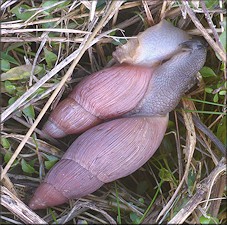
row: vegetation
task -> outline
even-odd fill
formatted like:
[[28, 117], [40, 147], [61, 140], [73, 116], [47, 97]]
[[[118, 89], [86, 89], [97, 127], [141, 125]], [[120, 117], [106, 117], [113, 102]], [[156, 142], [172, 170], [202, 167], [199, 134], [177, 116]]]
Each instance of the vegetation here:
[[[168, 130], [158, 151], [143, 167], [129, 176], [105, 185], [93, 194], [60, 206], [38, 211], [36, 216], [30, 217], [32, 223], [39, 223], [42, 217], [47, 223], [85, 224], [96, 223], [126, 224], [155, 223], [176, 223], [226, 224], [226, 188], [225, 183], [226, 163], [220, 150], [227, 145], [226, 136], [226, 25], [225, 4], [223, 0], [179, 1], [113, 1], [27, 0], [4, 0], [1, 6], [2, 21], [1, 26], [1, 90], [2, 124], [1, 130], [2, 184], [8, 190], [2, 189], [1, 203], [4, 207], [1, 213], [2, 224], [17, 224], [21, 221], [27, 223], [30, 211], [26, 207], [27, 213], [22, 213], [23, 203], [27, 204], [33, 192], [48, 171], [59, 159], [70, 144], [77, 137], [73, 135], [57, 140], [53, 139], [47, 140], [42, 138], [40, 129], [50, 113], [59, 101], [64, 98], [81, 79], [96, 71], [113, 64], [112, 53], [118, 45], [164, 18], [192, 34], [203, 36], [208, 42], [208, 54], [206, 63], [200, 72], [200, 83], [185, 96], [175, 111], [171, 112]], [[197, 115], [205, 126], [201, 129], [201, 124], [195, 121], [193, 116]], [[8, 205], [4, 205], [7, 198]]]

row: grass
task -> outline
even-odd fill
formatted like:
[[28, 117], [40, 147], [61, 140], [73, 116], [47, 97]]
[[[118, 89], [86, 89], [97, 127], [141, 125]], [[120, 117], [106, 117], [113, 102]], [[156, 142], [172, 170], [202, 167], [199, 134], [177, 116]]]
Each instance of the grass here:
[[[2, 183], [7, 189], [2, 188], [2, 203], [1, 221], [6, 224], [16, 224], [22, 221], [27, 223], [29, 217], [33, 219], [33, 223], [40, 223], [44, 220], [48, 223], [84, 224], [95, 223], [139, 224], [144, 223], [206, 223], [226, 223], [226, 201], [225, 170], [226, 162], [222, 159], [223, 155], [216, 144], [215, 140], [199, 129], [192, 116], [199, 113], [200, 121], [226, 146], [226, 45], [226, 15], [224, 9], [224, 1], [201, 1], [198, 6], [196, 1], [189, 4], [184, 1], [109, 1], [82, 1], [35, 1], [31, 0], [15, 1], [4, 0], [1, 7], [2, 16], [1, 31], [1, 90], [2, 124], [1, 131]], [[181, 26], [191, 34], [204, 36], [208, 43], [208, 54], [205, 66], [200, 72], [201, 82], [184, 97], [175, 111], [171, 112], [168, 129], [159, 149], [145, 165], [129, 176], [105, 185], [97, 191], [83, 198], [50, 209], [33, 212], [23, 204], [27, 204], [39, 182], [59, 159], [76, 136], [72, 135], [59, 140], [53, 139], [45, 140], [39, 135], [42, 126], [51, 111], [62, 98], [66, 97], [75, 85], [87, 75], [113, 64], [112, 53], [119, 44], [125, 42], [125, 37], [130, 38], [161, 20], [161, 18], [167, 19], [177, 26]], [[20, 215], [18, 211], [22, 208], [28, 212]], [[13, 204], [4, 205], [4, 199]], [[183, 16], [185, 12], [188, 16], [185, 21]]]

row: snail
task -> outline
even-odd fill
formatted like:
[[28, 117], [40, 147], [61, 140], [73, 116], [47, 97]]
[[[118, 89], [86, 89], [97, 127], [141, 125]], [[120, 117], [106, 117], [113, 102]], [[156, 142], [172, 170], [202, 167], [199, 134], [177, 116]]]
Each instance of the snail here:
[[50, 170], [44, 180], [38, 188], [29, 203], [30, 208], [34, 210], [59, 205], [65, 203], [70, 199], [74, 199], [82, 197], [99, 189], [104, 183], [108, 183], [131, 174], [148, 161], [158, 148], [164, 136], [167, 126], [169, 112], [175, 108], [183, 94], [191, 88], [196, 82], [195, 75], [201, 69], [205, 62], [206, 56], [206, 48], [200, 40], [193, 39], [179, 44], [180, 50], [168, 60], [160, 65], [153, 73], [143, 97], [134, 108], [119, 118], [108, 121], [95, 126], [89, 129], [79, 136], [72, 144], [63, 156], [61, 160]]
[[60, 102], [50, 115], [48, 120], [44, 125], [42, 130], [51, 136], [57, 138], [63, 137], [69, 134], [79, 134], [104, 121], [119, 117], [133, 109], [140, 101], [143, 97], [147, 89], [149, 81], [153, 75], [154, 70], [164, 61], [170, 58], [180, 50], [179, 44], [190, 39], [190, 36], [184, 31], [175, 27], [170, 23], [163, 19], [161, 22], [153, 26], [142, 32], [134, 39], [129, 40], [125, 45], [119, 46], [113, 54], [113, 56], [120, 64], [99, 71], [83, 79], [73, 90], [66, 99]]

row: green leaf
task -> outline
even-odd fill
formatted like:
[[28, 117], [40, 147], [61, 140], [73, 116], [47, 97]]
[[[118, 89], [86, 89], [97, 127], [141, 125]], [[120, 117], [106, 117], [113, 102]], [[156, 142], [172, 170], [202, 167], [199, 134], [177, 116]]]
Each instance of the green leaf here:
[[219, 99], [218, 93], [216, 93], [213, 98], [213, 102], [216, 102], [217, 103]]
[[212, 93], [213, 91], [213, 89], [209, 87], [206, 87], [205, 90], [206, 93]]
[[200, 223], [203, 224], [219, 224], [219, 222], [218, 218], [212, 217], [208, 214], [205, 218], [205, 216], [201, 216], [199, 219]]
[[20, 65], [14, 58], [10, 56], [3, 52], [1, 52], [1, 59], [3, 59], [11, 63], [18, 65]]
[[[1, 74], [1, 79], [2, 81], [9, 80], [18, 80], [25, 79], [31, 76], [32, 65], [22, 65], [13, 68], [9, 70], [5, 73]], [[42, 69], [43, 68], [39, 66], [35, 66], [34, 74], [35, 74], [39, 73]]]
[[54, 166], [59, 159], [55, 156], [44, 154], [45, 156], [48, 160], [44, 162], [45, 166], [45, 168], [49, 170], [50, 169]]
[[19, 97], [25, 93], [27, 89], [26, 88], [26, 87], [22, 85], [18, 85], [16, 88], [16, 92], [17, 90], [16, 95], [18, 97]]
[[15, 97], [11, 97], [8, 101], [8, 104], [11, 105], [17, 100], [17, 97], [13, 96]]
[[[22, 43], [20, 42], [16, 43], [12, 43], [7, 47], [6, 52], [6, 53], [10, 52], [10, 51], [18, 48], [21, 47], [23, 48], [24, 44], [22, 41]], [[18, 65], [20, 65], [19, 63]]]
[[34, 107], [31, 105], [22, 110], [23, 113], [28, 117], [34, 119], [35, 118], [35, 114]]
[[50, 161], [57, 160], [59, 159], [57, 157], [52, 155], [48, 155], [44, 153], [45, 157]]
[[144, 198], [140, 198], [138, 199], [140, 203], [144, 204], [145, 202]]
[[37, 160], [37, 158], [34, 159], [30, 161], [29, 160], [29, 165], [33, 167], [34, 167], [35, 163]]
[[1, 144], [5, 149], [9, 149], [10, 147], [10, 142], [6, 139], [8, 138], [1, 137]]
[[130, 214], [130, 218], [134, 225], [135, 224], [139, 224], [140, 218], [135, 212], [131, 212]]
[[33, 167], [27, 163], [23, 158], [21, 161], [22, 170], [26, 173], [27, 173], [31, 174], [35, 172], [35, 171], [34, 167]]
[[170, 172], [166, 169], [165, 168], [161, 168], [159, 172], [159, 177], [164, 181], [173, 181], [172, 175], [171, 172]]
[[217, 136], [220, 140], [221, 141], [223, 142], [226, 147], [227, 145], [227, 136], [226, 132], [227, 134], [226, 129], [226, 116], [224, 116], [221, 120], [219, 124], [218, 122], [217, 135]]
[[[8, 163], [13, 154], [13, 153], [9, 151], [8, 150], [4, 156], [4, 162], [7, 163]], [[11, 167], [12, 168], [16, 166], [17, 164], [18, 166], [19, 161], [16, 159], [15, 159]]]
[[111, 43], [116, 46], [122, 45], [126, 43], [127, 42], [126, 39], [119, 39], [117, 40], [112, 40], [112, 42]]
[[47, 63], [47, 65], [49, 69], [53, 67], [52, 63], [56, 61], [57, 59], [57, 55], [50, 51], [45, 48], [44, 50], [45, 58], [45, 59]]
[[106, 2], [106, 0], [100, 0], [98, 1], [97, 2], [96, 8], [98, 9], [101, 9], [105, 6]]
[[9, 151], [8, 150], [4, 156], [4, 162], [7, 163], [8, 163], [11, 157], [12, 157], [12, 153]]
[[1, 70], [4, 71], [8, 71], [10, 69], [10, 65], [9, 61], [2, 59], [0, 60]]
[[[41, 6], [42, 6], [42, 8], [49, 8], [43, 11], [44, 12], [47, 14], [48, 12], [48, 14], [57, 8], [59, 9], [65, 7], [63, 6], [67, 6], [70, 2], [71, 1], [66, 1], [59, 4], [53, 7], [50, 6], [52, 6], [59, 1], [57, 0], [51, 0], [47, 1], [44, 1]], [[48, 7], [50, 7], [52, 8], [50, 8]]]
[[49, 170], [55, 165], [58, 160], [55, 160], [51, 161], [46, 161], [44, 162], [45, 166], [46, 169]]
[[188, 186], [193, 186], [196, 179], [196, 174], [193, 169], [190, 169], [188, 175]]
[[188, 175], [188, 190], [191, 195], [193, 192], [194, 186], [196, 179], [196, 174], [194, 170], [195, 169], [190, 169]]
[[16, 91], [16, 86], [14, 85], [9, 81], [5, 81], [4, 84], [6, 92], [10, 94], [14, 94]]
[[36, 95], [40, 95], [44, 93], [45, 91], [45, 89], [43, 88], [38, 88], [36, 92], [35, 93]]
[[226, 35], [226, 31], [224, 31], [220, 36], [220, 41], [222, 45], [226, 52], [226, 46], [227, 46], [226, 42], [227, 40]]
[[207, 8], [210, 9], [216, 7], [214, 6], [218, 6], [218, 0], [208, 0], [204, 1]]
[[221, 95], [225, 96], [226, 94], [226, 90], [221, 90], [219, 93], [219, 95]]
[[[43, 9], [48, 8], [50, 9], [43, 10], [45, 11], [43, 12], [49, 13], [55, 9], [57, 7], [51, 7], [53, 5], [59, 1], [57, 0], [48, 0], [50, 1], [46, 1], [41, 4], [42, 8], [45, 8]], [[49, 8], [50, 6], [51, 8]]]
[[[55, 22], [47, 22], [42, 24], [42, 28], [53, 28], [55, 24]], [[51, 15], [46, 16], [43, 18], [46, 20], [51, 19], [54, 17]]]
[[18, 5], [14, 7], [11, 11], [11, 12], [15, 14], [17, 18], [22, 20], [25, 21], [29, 19], [30, 17], [34, 15], [36, 11], [27, 11], [27, 10], [32, 8], [27, 5], [23, 4], [22, 5]]
[[204, 77], [209, 77], [216, 76], [215, 72], [209, 67], [204, 66], [200, 71], [201, 75]]
[[[9, 106], [13, 104], [18, 98], [18, 96], [13, 96], [15, 97], [11, 97], [8, 101], [8, 104]], [[19, 110], [15, 112], [17, 113], [15, 114], [17, 117], [21, 117], [22, 116], [22, 112]]]

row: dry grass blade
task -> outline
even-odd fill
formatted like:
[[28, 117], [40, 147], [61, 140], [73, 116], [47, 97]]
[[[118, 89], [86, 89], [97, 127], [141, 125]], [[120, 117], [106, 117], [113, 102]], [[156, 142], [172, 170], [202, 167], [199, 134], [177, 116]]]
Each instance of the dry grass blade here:
[[214, 170], [210, 173], [210, 175], [199, 184], [197, 185], [197, 189], [195, 194], [180, 211], [167, 223], [170, 224], [180, 224], [184, 223], [187, 218], [201, 202], [205, 197], [208, 192], [212, 189], [213, 185], [213, 183], [217, 180], [219, 176], [223, 175], [223, 174], [226, 170], [226, 159], [223, 158], [218, 164]]
[[[164, 208], [162, 209], [157, 218], [157, 221], [168, 211], [171, 206], [176, 198], [182, 186], [186, 180], [187, 177], [189, 172], [189, 169], [193, 155], [195, 149], [196, 143], [196, 135], [194, 126], [192, 118], [192, 114], [183, 112], [182, 110], [182, 112], [184, 119], [185, 124], [187, 131], [186, 143], [185, 150], [184, 150], [186, 154], [187, 163], [185, 167], [185, 171], [181, 181], [180, 182], [176, 190]], [[184, 107], [187, 108], [187, 101], [185, 101], [183, 100]]]
[[[6, 175], [2, 181], [2, 185], [6, 187], [11, 193], [17, 197], [18, 197], [18, 195], [15, 189], [13, 184], [10, 179], [7, 175], [6, 173]], [[2, 171], [2, 166], [0, 166], [0, 171]]]
[[20, 218], [24, 223], [29, 224], [47, 224], [47, 222], [46, 222], [35, 213], [28, 208], [23, 202], [10, 192], [7, 188], [3, 187], [1, 187], [1, 205], [5, 207], [10, 210], [13, 214]]
[[218, 35], [212, 20], [210, 14], [209, 16], [208, 10], [206, 6], [204, 1], [203, 0], [201, 1], [200, 2], [201, 5], [206, 18], [211, 29], [215, 39], [219, 47], [224, 51], [224, 49], [220, 41], [220, 39]]
[[216, 43], [208, 33], [207, 31], [200, 22], [193, 11], [189, 5], [188, 1], [187, 0], [183, 0], [182, 3], [184, 4], [186, 11], [194, 23], [195, 25], [202, 34], [203, 36], [214, 50], [216, 52], [219, 54], [222, 60], [222, 61], [226, 63], [226, 54], [222, 48], [220, 48], [218, 43]]
[[[219, 178], [212, 188], [211, 199], [215, 199], [215, 201], [211, 201], [209, 209], [209, 213], [214, 217], [217, 217], [221, 206], [222, 199], [223, 199], [222, 197], [225, 191], [226, 183], [226, 176], [223, 176]], [[206, 200], [209, 201], [209, 200], [210, 199]]]

